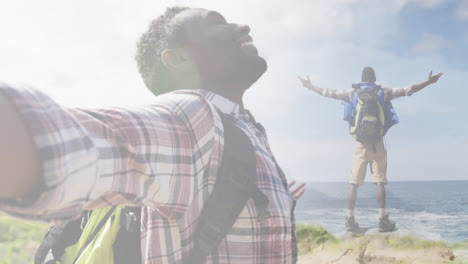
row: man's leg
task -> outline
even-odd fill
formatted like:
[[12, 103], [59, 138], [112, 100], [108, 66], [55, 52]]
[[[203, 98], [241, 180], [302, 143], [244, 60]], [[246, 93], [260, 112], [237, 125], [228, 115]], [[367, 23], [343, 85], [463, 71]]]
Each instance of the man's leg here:
[[354, 210], [357, 198], [357, 192], [359, 185], [363, 184], [368, 162], [366, 155], [367, 147], [360, 143], [361, 142], [356, 142], [352, 158], [351, 170], [350, 187], [348, 195], [348, 215], [346, 218], [345, 226], [347, 231], [356, 232], [354, 231], [359, 231], [359, 227], [358, 223], [354, 220]]
[[345, 226], [347, 231], [356, 232], [360, 231], [359, 230], [359, 224], [355, 221], [354, 214], [354, 210], [357, 197], [357, 192], [359, 185], [357, 184], [351, 183], [348, 195], [348, 215], [346, 218]]
[[350, 186], [348, 196], [348, 217], [354, 217], [354, 210], [356, 202], [357, 197], [357, 193], [359, 185], [351, 183]]
[[376, 150], [370, 163], [370, 167], [372, 175], [372, 181], [376, 184], [377, 190], [377, 199], [379, 210], [379, 231], [383, 232], [387, 232], [395, 230], [396, 225], [394, 221], [389, 220], [389, 218], [385, 211], [386, 205], [386, 196], [385, 185], [388, 181], [386, 176], [387, 168], [387, 153], [384, 146], [383, 142], [376, 143]]
[[396, 224], [394, 221], [391, 221], [385, 211], [386, 203], [386, 197], [385, 184], [382, 182], [378, 182], [377, 185], [377, 200], [379, 208], [379, 231], [382, 232], [390, 232], [395, 230]]
[[384, 183], [379, 182], [378, 184], [377, 182], [377, 199], [379, 210], [379, 218], [381, 218], [385, 217], [386, 198], [386, 194], [385, 187]]

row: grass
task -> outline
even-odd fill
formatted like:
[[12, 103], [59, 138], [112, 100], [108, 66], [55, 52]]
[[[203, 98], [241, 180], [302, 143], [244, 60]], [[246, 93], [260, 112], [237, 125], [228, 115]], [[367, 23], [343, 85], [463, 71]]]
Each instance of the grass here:
[[440, 241], [424, 240], [420, 239], [410, 236], [405, 236], [395, 239], [390, 239], [388, 240], [388, 244], [392, 247], [396, 249], [404, 250], [421, 249], [427, 249], [443, 247], [450, 247], [447, 242]]
[[5, 216], [0, 216], [0, 264], [12, 264], [10, 263], [20, 264], [33, 263], [34, 258], [34, 254], [48, 229], [48, 225], [44, 224], [39, 224], [27, 222]]
[[297, 236], [298, 246], [300, 253], [306, 253], [323, 244], [326, 242], [335, 242], [336, 238], [323, 228], [301, 224], [297, 224], [296, 228], [296, 232]]
[[464, 240], [464, 241], [452, 243], [449, 244], [452, 248], [457, 249], [468, 249], [468, 240]]
[[448, 261], [445, 263], [443, 264], [468, 264], [468, 260], [461, 260], [456, 258], [456, 259], [452, 261]]
[[[407, 236], [383, 237], [379, 234], [370, 234], [362, 236], [354, 236], [343, 238], [336, 238], [324, 229], [320, 227], [298, 224], [297, 227], [297, 234], [299, 254], [304, 255], [316, 252], [315, 249], [322, 251], [324, 246], [328, 251], [335, 251], [344, 252], [350, 249], [356, 252], [365, 252], [364, 257], [374, 256], [379, 258], [376, 247], [380, 248], [383, 246], [378, 243], [384, 243], [389, 249], [406, 252], [410, 255], [412, 251], [417, 252], [428, 252], [436, 250], [432, 252], [445, 252], [445, 249], [460, 250], [465, 253], [468, 248], [468, 240], [458, 242], [434, 241], [412, 236]], [[448, 260], [443, 264], [468, 264], [468, 260], [465, 256], [457, 256], [454, 260]], [[381, 258], [386, 256], [379, 256]]]

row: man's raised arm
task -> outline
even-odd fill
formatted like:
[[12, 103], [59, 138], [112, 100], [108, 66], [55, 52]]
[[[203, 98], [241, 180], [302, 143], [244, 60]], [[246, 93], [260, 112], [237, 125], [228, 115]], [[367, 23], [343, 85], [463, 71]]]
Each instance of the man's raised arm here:
[[42, 92], [30, 88], [20, 89], [0, 84], [0, 116], [2, 124], [0, 131], [0, 199], [0, 210], [21, 218], [45, 221], [68, 220], [81, 215], [82, 211], [120, 204], [158, 208], [168, 218], [178, 217], [188, 208], [200, 188], [197, 184], [203, 182], [204, 168], [208, 163], [215, 142], [220, 142], [220, 136], [214, 126], [221, 126], [221, 121], [214, 118], [212, 106], [198, 93], [188, 92], [160, 96], [149, 106], [122, 108], [92, 109], [69, 108], [58, 104]]
[[439, 74], [433, 75], [431, 70], [430, 72], [427, 80], [423, 82], [418, 84], [414, 84], [408, 87], [414, 92], [412, 93], [417, 92], [422, 89], [429, 85], [434, 83], [438, 81], [439, 79], [443, 74], [442, 72], [437, 73]]
[[331, 98], [338, 100], [347, 101], [351, 101], [352, 99], [353, 94], [353, 90], [338, 90], [322, 88], [311, 84], [309, 76], [307, 74], [307, 79], [299, 77], [298, 75], [298, 78], [304, 87], [317, 93], [323, 96]]
[[0, 131], [0, 198], [6, 198], [31, 197], [38, 193], [42, 186], [42, 181], [38, 157], [31, 134], [30, 134], [22, 117], [13, 104], [8, 100], [4, 94], [0, 92], [0, 122], [1, 126]]
[[386, 99], [391, 100], [404, 96], [411, 96], [412, 94], [421, 90], [429, 85], [434, 83], [438, 81], [439, 79], [443, 74], [442, 71], [435, 75], [432, 75], [432, 71], [430, 71], [428, 78], [424, 81], [420, 83], [411, 85], [401, 88], [394, 88], [392, 89], [388, 88], [384, 88], [383, 90], [385, 94], [386, 98]]

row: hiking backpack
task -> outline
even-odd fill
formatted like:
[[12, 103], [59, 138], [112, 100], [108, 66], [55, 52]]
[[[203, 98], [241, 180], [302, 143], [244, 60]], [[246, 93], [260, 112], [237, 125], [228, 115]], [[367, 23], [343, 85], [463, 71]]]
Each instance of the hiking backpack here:
[[[202, 210], [194, 234], [193, 247], [188, 258], [182, 261], [188, 264], [201, 264], [205, 262], [208, 255], [215, 250], [230, 230], [248, 201], [251, 197], [258, 212], [257, 219], [260, 223], [270, 216], [268, 209], [268, 198], [256, 185], [256, 154], [251, 142], [247, 135], [239, 128], [235, 126], [235, 119], [229, 115], [217, 110], [223, 122], [224, 132], [224, 150], [215, 185]], [[94, 264], [111, 263], [118, 264], [141, 263], [140, 234], [141, 207], [131, 207], [119, 205], [85, 212], [82, 217], [69, 223], [52, 226], [37, 251], [35, 258], [35, 264]], [[47, 260], [47, 255], [53, 259]]]
[[[371, 142], [382, 139], [393, 125], [399, 123], [399, 119], [391, 102], [391, 101], [384, 99], [384, 93], [380, 85], [373, 82], [360, 82], [362, 83], [353, 84], [352, 86], [355, 90], [353, 98], [351, 102], [344, 102], [344, 115], [343, 119], [349, 123], [349, 130], [351, 135], [357, 140], [363, 142]], [[369, 101], [375, 101], [375, 96], [364, 95], [370, 92], [377, 95], [378, 103], [380, 106], [378, 115], [374, 110], [374, 114], [365, 114], [368, 112], [367, 107], [361, 113], [361, 108]], [[376, 119], [369, 116], [378, 117], [381, 125], [376, 124], [383, 127], [381, 132], [368, 121]], [[362, 132], [362, 123], [366, 125], [363, 127], [372, 127], [369, 129], [364, 128]], [[372, 99], [368, 101], [366, 97], [372, 97]], [[364, 122], [360, 118], [366, 116], [369, 118], [363, 118]], [[374, 129], [374, 132], [364, 132]], [[365, 138], [372, 138], [369, 141]], [[365, 136], [369, 134], [375, 136]], [[381, 117], [383, 113], [384, 118]], [[359, 106], [359, 100], [361, 103]]]
[[384, 128], [386, 119], [384, 109], [383, 93], [380, 86], [373, 84], [375, 85], [362, 85], [356, 88], [355, 91], [353, 101], [354, 108], [351, 113], [349, 131], [357, 141], [364, 143], [374, 144], [382, 140], [384, 133]]

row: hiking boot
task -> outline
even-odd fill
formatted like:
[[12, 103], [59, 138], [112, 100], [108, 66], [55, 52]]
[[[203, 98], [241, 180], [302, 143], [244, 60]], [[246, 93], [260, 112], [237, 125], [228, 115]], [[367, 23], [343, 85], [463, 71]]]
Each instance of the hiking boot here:
[[346, 226], [346, 231], [348, 231], [353, 232], [353, 233], [358, 231], [359, 229], [359, 224], [355, 221], [354, 216], [350, 217], [346, 217], [345, 228]]
[[395, 230], [396, 225], [395, 221], [393, 221], [389, 220], [389, 215], [385, 215], [384, 217], [379, 219], [379, 231], [382, 232], [391, 232]]

